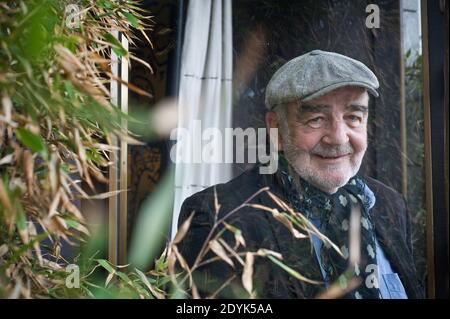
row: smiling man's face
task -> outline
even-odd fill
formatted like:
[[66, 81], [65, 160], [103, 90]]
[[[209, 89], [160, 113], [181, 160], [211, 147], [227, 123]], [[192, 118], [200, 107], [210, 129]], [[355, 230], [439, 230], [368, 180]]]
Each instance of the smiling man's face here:
[[364, 89], [357, 87], [342, 87], [320, 97], [306, 102], [295, 102], [288, 104], [283, 117], [278, 111], [278, 117], [274, 112], [269, 112], [266, 119], [268, 126], [279, 128], [281, 142], [280, 149], [284, 150], [285, 157], [298, 174], [305, 180], [327, 193], [334, 193], [358, 172], [367, 147], [367, 124], [369, 95]]

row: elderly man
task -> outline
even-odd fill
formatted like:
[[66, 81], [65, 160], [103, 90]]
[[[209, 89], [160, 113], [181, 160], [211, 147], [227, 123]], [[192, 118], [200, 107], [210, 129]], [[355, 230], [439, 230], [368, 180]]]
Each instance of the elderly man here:
[[[377, 97], [378, 79], [363, 63], [336, 53], [315, 50], [290, 60], [274, 74], [266, 89], [266, 124], [269, 129], [278, 128], [279, 163], [277, 172], [270, 175], [261, 175], [257, 166], [227, 183], [214, 186], [196, 194], [185, 200], [180, 213], [179, 226], [193, 213], [190, 229], [180, 244], [180, 250], [190, 266], [194, 265], [200, 251], [212, 228], [216, 234], [223, 229], [224, 224], [213, 226], [229, 213], [228, 224], [240, 229], [246, 243], [245, 251], [254, 251], [263, 248], [281, 253], [288, 270], [267, 259], [258, 257], [254, 265], [253, 279], [256, 296], [264, 298], [314, 298], [335, 283], [339, 283], [345, 298], [423, 298], [423, 291], [415, 273], [411, 242], [410, 219], [402, 195], [373, 178], [359, 176], [358, 172], [367, 147], [367, 124], [369, 113], [369, 94]], [[195, 279], [201, 292], [226, 297], [245, 297], [239, 284], [242, 269], [220, 260], [201, 266]], [[295, 211], [303, 215], [339, 249], [312, 234], [305, 239], [300, 239], [262, 207], [279, 208], [267, 191], [260, 189], [268, 190], [284, 201]], [[357, 260], [348, 257], [352, 252], [350, 234], [354, 211], [359, 217], [357, 231], [358, 245]], [[222, 231], [222, 238], [228, 246], [235, 246], [235, 238], [230, 231]], [[359, 278], [358, 284], [349, 287], [348, 278]], [[216, 256], [210, 251], [205, 259]], [[302, 281], [296, 273], [308, 279]]]

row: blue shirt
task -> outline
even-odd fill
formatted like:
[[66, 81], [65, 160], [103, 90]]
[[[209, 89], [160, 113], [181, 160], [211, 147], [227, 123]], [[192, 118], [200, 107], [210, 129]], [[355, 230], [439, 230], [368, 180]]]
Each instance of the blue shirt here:
[[[376, 248], [376, 254], [378, 270], [378, 281], [380, 294], [382, 299], [408, 299], [403, 285], [397, 273], [394, 273], [390, 264], [377, 240], [375, 240]], [[312, 234], [312, 242], [321, 271], [325, 280], [325, 272], [321, 260], [320, 253], [323, 242], [316, 236]], [[373, 193], [367, 185], [365, 185], [365, 192], [370, 200], [370, 209], [375, 205], [375, 197]], [[319, 218], [311, 216], [307, 216], [310, 222], [314, 224], [320, 231], [322, 231]]]

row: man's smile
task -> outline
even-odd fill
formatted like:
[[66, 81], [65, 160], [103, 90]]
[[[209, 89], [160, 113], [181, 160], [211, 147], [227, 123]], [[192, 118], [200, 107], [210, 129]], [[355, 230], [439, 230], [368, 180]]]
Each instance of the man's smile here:
[[344, 160], [349, 156], [352, 154], [346, 154], [334, 156], [324, 156], [317, 154], [312, 154], [312, 155], [320, 160], [320, 161], [329, 163], [333, 163], [340, 162]]

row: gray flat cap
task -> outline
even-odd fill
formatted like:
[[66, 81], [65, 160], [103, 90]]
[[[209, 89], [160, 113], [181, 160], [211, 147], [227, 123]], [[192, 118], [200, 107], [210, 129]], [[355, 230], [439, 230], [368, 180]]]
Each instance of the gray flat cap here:
[[296, 100], [307, 101], [324, 95], [338, 88], [345, 86], [357, 86], [366, 88], [372, 94], [377, 98], [379, 93], [375, 90], [380, 86], [378, 80], [374, 73], [366, 66], [361, 62], [340, 54], [318, 50], [315, 50], [290, 60], [286, 63], [273, 75], [266, 88], [265, 104], [269, 110], [279, 104], [291, 102]]

